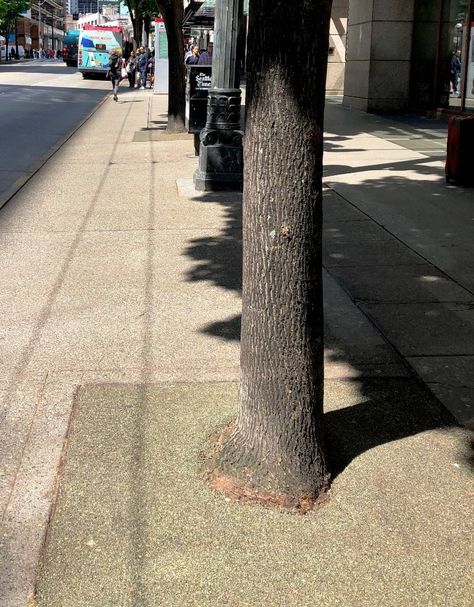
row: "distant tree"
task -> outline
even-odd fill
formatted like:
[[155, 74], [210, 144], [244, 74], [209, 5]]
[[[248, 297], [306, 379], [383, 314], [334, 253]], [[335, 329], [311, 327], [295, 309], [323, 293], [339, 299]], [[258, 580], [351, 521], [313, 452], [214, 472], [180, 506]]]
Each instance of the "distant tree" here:
[[169, 59], [169, 83], [168, 106], [168, 121], [167, 130], [171, 132], [183, 132], [185, 129], [185, 77], [184, 54], [184, 44], [182, 28], [184, 13], [183, 0], [155, 0], [158, 9], [163, 17], [166, 29], [168, 41]]
[[126, 4], [129, 10], [130, 19], [132, 23], [133, 31], [133, 36], [135, 41], [138, 46], [140, 46], [142, 42], [143, 32], [143, 0], [126, 0]]
[[184, 12], [183, 0], [126, 0], [137, 44], [141, 44], [144, 29], [147, 35], [150, 35], [152, 19], [159, 13], [163, 18], [167, 34], [169, 55], [168, 98], [168, 121], [167, 130], [171, 132], [183, 132], [185, 128], [185, 84], [184, 45], [182, 27]]
[[0, 33], [6, 40], [6, 57], [8, 59], [9, 35], [14, 29], [15, 21], [23, 12], [27, 10], [31, 3], [29, 0], [0, 0]]
[[323, 334], [321, 245], [322, 225], [322, 169], [324, 104], [331, 0], [295, 0], [291, 3], [272, 0], [251, 0], [249, 12], [247, 76], [247, 117], [244, 150], [243, 257], [243, 289], [240, 410], [235, 425], [223, 433], [211, 478], [212, 485], [234, 497], [307, 510], [324, 495], [329, 483], [329, 473], [324, 444], [323, 419]]

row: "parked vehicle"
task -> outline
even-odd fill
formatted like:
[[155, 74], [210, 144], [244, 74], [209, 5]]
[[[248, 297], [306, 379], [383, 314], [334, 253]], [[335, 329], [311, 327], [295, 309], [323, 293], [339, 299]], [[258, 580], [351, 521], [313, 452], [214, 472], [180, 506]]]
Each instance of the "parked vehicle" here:
[[66, 34], [64, 39], [62, 53], [62, 57], [64, 61], [68, 67], [78, 67], [78, 54], [79, 34], [80, 34], [79, 30], [69, 30]]
[[[6, 45], [2, 45], [1, 47], [0, 45], [0, 57], [3, 62], [6, 58], [6, 52], [7, 48]], [[21, 58], [25, 56], [25, 50], [23, 46], [22, 45], [18, 45], [18, 58]], [[14, 43], [9, 45], [8, 49], [8, 53], [11, 58], [11, 54], [12, 48], [14, 51], [16, 55], [16, 46]]]
[[110, 52], [114, 50], [121, 53], [123, 42], [123, 28], [116, 26], [112, 27], [102, 26], [86, 26], [80, 31], [78, 49], [78, 68], [85, 79], [94, 74], [107, 74]]

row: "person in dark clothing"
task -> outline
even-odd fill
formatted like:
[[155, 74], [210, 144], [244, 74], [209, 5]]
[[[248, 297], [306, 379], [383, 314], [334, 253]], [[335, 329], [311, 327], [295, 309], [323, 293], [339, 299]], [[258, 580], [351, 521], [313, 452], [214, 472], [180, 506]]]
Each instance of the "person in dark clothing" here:
[[147, 67], [147, 71], [149, 78], [150, 83], [150, 87], [152, 90], [154, 86], [155, 68], [155, 54], [153, 50], [150, 54]]
[[120, 56], [116, 51], [112, 51], [110, 55], [108, 69], [108, 75], [111, 80], [113, 91], [113, 97], [114, 101], [118, 101], [118, 91], [119, 85], [121, 78], [121, 74], [122, 60]]
[[191, 47], [191, 54], [186, 58], [185, 63], [188, 65], [197, 65], [199, 61], [199, 48], [196, 44]]
[[458, 50], [453, 52], [451, 59], [450, 68], [450, 72], [451, 88], [450, 93], [458, 94], [459, 92], [458, 88], [461, 72], [461, 51]]
[[141, 52], [137, 61], [137, 67], [140, 73], [141, 84], [140, 88], [143, 89], [146, 87], [147, 75], [148, 55], [143, 46], [140, 50]]

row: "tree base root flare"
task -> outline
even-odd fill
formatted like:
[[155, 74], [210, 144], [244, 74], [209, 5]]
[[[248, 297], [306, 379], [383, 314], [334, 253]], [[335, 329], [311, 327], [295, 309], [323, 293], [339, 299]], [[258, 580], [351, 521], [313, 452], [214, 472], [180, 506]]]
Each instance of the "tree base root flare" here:
[[304, 496], [294, 496], [270, 490], [259, 490], [253, 489], [248, 486], [242, 481], [228, 476], [217, 470], [214, 470], [209, 473], [208, 478], [209, 483], [213, 491], [225, 494], [227, 500], [247, 504], [259, 504], [268, 507], [272, 507], [291, 512], [303, 515], [314, 509], [321, 507], [327, 504], [330, 498], [329, 490], [321, 493], [317, 498], [313, 498]]

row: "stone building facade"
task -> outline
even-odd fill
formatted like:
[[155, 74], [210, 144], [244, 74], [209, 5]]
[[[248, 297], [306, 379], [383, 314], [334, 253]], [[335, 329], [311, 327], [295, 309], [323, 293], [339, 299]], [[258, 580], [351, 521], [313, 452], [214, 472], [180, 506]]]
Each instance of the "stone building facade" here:
[[[438, 108], [446, 108], [454, 110], [474, 110], [474, 0], [367, 0], [349, 0], [347, 19], [347, 42], [344, 84], [344, 104], [366, 111], [434, 110]], [[458, 87], [453, 86], [451, 70], [452, 58], [455, 54], [459, 56], [461, 62]]]

